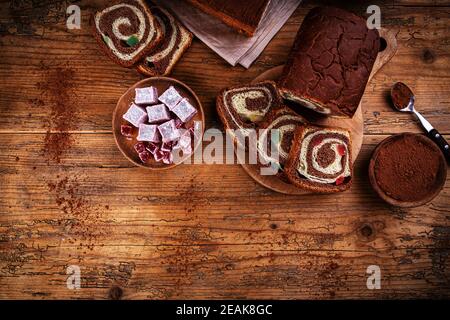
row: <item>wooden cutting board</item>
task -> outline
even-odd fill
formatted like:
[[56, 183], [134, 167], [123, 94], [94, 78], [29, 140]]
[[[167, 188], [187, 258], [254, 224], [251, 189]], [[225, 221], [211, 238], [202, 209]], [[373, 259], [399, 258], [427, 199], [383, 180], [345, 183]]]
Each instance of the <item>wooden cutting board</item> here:
[[[301, 113], [309, 122], [320, 125], [340, 127], [348, 129], [351, 132], [353, 161], [354, 163], [360, 151], [363, 142], [364, 122], [361, 102], [352, 119], [332, 118], [318, 115], [312, 111], [306, 109]], [[296, 195], [310, 194], [312, 192], [303, 190], [283, 181], [276, 176], [266, 175], [261, 175], [259, 165], [244, 164], [246, 159], [241, 159], [238, 152], [236, 154], [245, 171], [256, 181], [262, 185], [270, 189], [280, 193]], [[369, 82], [377, 72], [393, 57], [397, 50], [396, 30], [380, 29], [381, 44], [380, 51], [376, 60], [369, 78]], [[278, 66], [264, 72], [254, 79], [251, 83], [255, 83], [266, 80], [277, 80], [281, 75], [283, 66]]]

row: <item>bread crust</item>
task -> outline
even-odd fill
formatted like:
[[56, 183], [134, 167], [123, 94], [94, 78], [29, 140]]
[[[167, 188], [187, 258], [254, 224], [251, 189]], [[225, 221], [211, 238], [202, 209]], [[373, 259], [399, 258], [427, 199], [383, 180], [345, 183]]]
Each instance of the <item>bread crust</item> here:
[[[111, 60], [120, 65], [127, 68], [132, 68], [157, 46], [160, 44], [163, 39], [162, 29], [149, 8], [143, 1], [131, 0], [125, 1], [116, 1], [101, 10], [96, 12], [91, 16], [90, 20], [91, 28], [93, 32], [94, 37], [99, 45], [101, 49]], [[109, 47], [105, 44], [101, 34], [96, 28], [95, 19], [95, 15], [105, 9], [121, 2], [135, 2], [139, 4], [143, 9], [151, 22], [152, 20], [156, 30], [156, 35], [155, 39], [148, 44], [147, 47], [143, 48], [132, 60], [126, 61], [120, 59], [112, 53]]]
[[[319, 126], [306, 125], [297, 126], [288, 159], [285, 166], [285, 173], [289, 181], [294, 185], [299, 188], [316, 193], [332, 193], [341, 192], [347, 190], [351, 187], [353, 178], [353, 173], [352, 154], [351, 150], [352, 146], [350, 135], [347, 130], [335, 127]], [[312, 128], [317, 128], [323, 130], [340, 130], [347, 133], [349, 138], [348, 142], [348, 146], [350, 169], [350, 179], [345, 183], [338, 185], [314, 182], [299, 176], [297, 171], [302, 140], [305, 133]]]
[[[204, 12], [220, 20], [227, 25], [232, 28], [248, 37], [252, 37], [254, 34], [258, 26], [253, 26], [230, 16], [207, 5], [197, 0], [186, 0], [190, 3]], [[266, 10], [268, 5], [271, 0], [266, 0]], [[261, 17], [260, 22], [264, 14], [264, 12]]]
[[[174, 67], [185, 52], [191, 45], [193, 38], [193, 34], [189, 31], [165, 9], [158, 7], [163, 13], [173, 18], [178, 29], [180, 33], [180, 39], [184, 38], [183, 37], [183, 33], [187, 37], [187, 41], [181, 44], [181, 46], [175, 50], [173, 57], [172, 55], [172, 60], [167, 67], [163, 73], [159, 73], [154, 69], [150, 67], [146, 64], [146, 56], [137, 64], [136, 69], [141, 73], [148, 76], [164, 76], [169, 75], [172, 71]], [[150, 52], [153, 54], [155, 51]], [[159, 48], [155, 48], [156, 51]]]
[[351, 118], [356, 111], [366, 86], [379, 50], [379, 34], [376, 29], [368, 30], [365, 19], [341, 9], [330, 7], [315, 7], [307, 14], [299, 30], [278, 83], [281, 92], [284, 98], [295, 102], [302, 107], [307, 107], [329, 116]]

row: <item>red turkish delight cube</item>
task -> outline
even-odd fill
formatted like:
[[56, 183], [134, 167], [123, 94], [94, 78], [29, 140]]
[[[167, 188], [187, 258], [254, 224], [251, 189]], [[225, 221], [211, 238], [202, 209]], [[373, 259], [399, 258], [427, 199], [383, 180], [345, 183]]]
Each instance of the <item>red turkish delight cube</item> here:
[[163, 158], [162, 159], [163, 163], [168, 164], [174, 163], [173, 162], [173, 156], [172, 152], [164, 152]]
[[173, 142], [164, 142], [161, 147], [161, 151], [169, 152], [171, 151], [173, 146]]
[[154, 156], [155, 160], [159, 162], [160, 161], [164, 158], [164, 151], [158, 150], [154, 153]]
[[138, 153], [144, 152], [146, 150], [146, 146], [144, 142], [139, 142], [134, 145], [135, 152], [136, 151]]
[[150, 159], [151, 155], [148, 151], [145, 150], [141, 152], [140, 151], [139, 156], [140, 160], [144, 163], [145, 163]]
[[156, 151], [159, 150], [159, 145], [158, 145], [154, 143], [149, 143], [146, 149], [150, 152], [150, 153], [155, 154]]
[[133, 128], [131, 126], [127, 125], [121, 125], [121, 134], [125, 137], [129, 139], [133, 137]]

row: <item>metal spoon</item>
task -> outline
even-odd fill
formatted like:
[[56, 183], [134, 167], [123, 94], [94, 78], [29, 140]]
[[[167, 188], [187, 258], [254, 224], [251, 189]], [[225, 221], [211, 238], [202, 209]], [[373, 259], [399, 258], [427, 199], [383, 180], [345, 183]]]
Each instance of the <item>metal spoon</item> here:
[[450, 148], [448, 142], [444, 138], [419, 112], [415, 110], [414, 104], [415, 100], [415, 97], [412, 91], [408, 86], [401, 82], [396, 82], [391, 90], [391, 96], [394, 106], [398, 111], [405, 112], [414, 113], [421, 123], [427, 132], [429, 137], [438, 145], [444, 154], [448, 162], [450, 162]]

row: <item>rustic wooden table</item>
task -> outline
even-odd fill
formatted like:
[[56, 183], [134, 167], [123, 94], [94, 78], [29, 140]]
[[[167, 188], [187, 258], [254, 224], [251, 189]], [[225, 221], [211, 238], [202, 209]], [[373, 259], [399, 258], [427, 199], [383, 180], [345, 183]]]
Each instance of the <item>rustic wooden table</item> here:
[[[410, 115], [395, 113], [390, 107], [387, 95], [391, 85], [400, 80], [411, 86], [417, 94], [417, 107], [449, 140], [450, 130], [450, 3], [446, 1], [405, 0], [375, 1], [382, 9], [383, 27], [398, 29], [399, 50], [393, 60], [379, 72], [368, 86], [364, 98], [365, 135], [363, 148], [355, 166], [355, 183], [349, 192], [333, 195], [285, 196], [265, 189], [249, 178], [239, 165], [183, 165], [169, 171], [156, 173], [132, 166], [116, 148], [111, 131], [111, 116], [117, 100], [126, 89], [142, 77], [136, 72], [116, 66], [99, 51], [88, 26], [89, 15], [104, 1], [81, 1], [82, 29], [68, 31], [65, 25], [67, 1], [26, 1], [0, 2], [0, 299], [120, 298], [133, 299], [261, 298], [274, 299], [450, 297], [450, 182], [430, 204], [414, 209], [398, 209], [383, 203], [370, 188], [367, 172], [368, 160], [376, 144], [392, 133], [422, 131]], [[260, 73], [284, 62], [300, 23], [307, 11], [320, 2], [305, 1], [249, 70], [229, 66], [197, 39], [175, 69], [172, 76], [185, 82], [197, 92], [206, 110], [207, 128], [221, 127], [214, 106], [214, 98], [222, 87], [249, 82]], [[367, 290], [366, 269], [370, 264], [381, 267], [381, 290]], [[81, 290], [71, 290], [66, 287], [66, 268], [75, 264], [81, 269]], [[367, 5], [356, 1], [346, 5], [362, 13]]]

